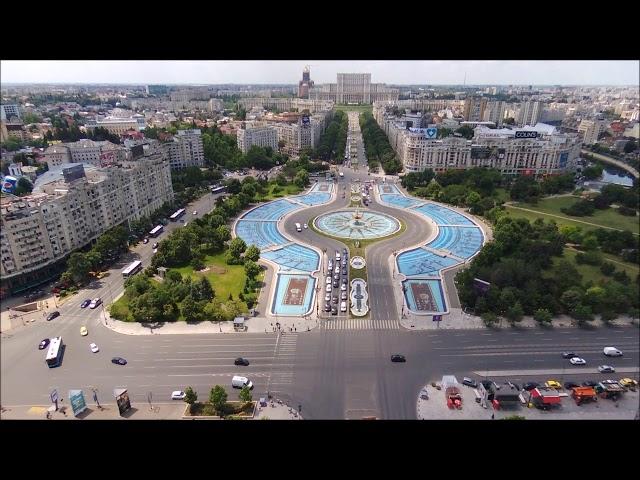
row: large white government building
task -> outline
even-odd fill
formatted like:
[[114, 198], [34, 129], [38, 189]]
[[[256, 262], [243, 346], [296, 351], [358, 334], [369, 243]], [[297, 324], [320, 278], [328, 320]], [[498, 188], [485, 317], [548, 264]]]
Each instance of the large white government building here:
[[119, 166], [101, 168], [88, 164], [67, 164], [51, 169], [36, 180], [33, 193], [23, 197], [3, 194], [1, 198], [0, 265], [3, 293], [15, 293], [47, 280], [60, 273], [62, 261], [71, 252], [88, 244], [110, 228], [150, 214], [174, 198], [169, 165], [164, 153], [156, 153], [131, 162], [125, 162]]
[[371, 73], [337, 73], [337, 82], [323, 85], [315, 85], [309, 89], [309, 98], [313, 100], [328, 101], [332, 101], [339, 104], [371, 104], [377, 101], [394, 101], [399, 99], [399, 90], [397, 89], [388, 87], [384, 84], [371, 84]]

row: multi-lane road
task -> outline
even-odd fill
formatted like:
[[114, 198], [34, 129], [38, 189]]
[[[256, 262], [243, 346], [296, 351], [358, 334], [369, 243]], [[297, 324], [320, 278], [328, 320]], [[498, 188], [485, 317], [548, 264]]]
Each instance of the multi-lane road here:
[[[192, 386], [201, 399], [207, 399], [210, 388], [217, 384], [225, 386], [233, 399], [236, 395], [230, 387], [232, 375], [243, 374], [254, 381], [254, 398], [271, 393], [293, 405], [302, 405], [304, 417], [310, 419], [333, 419], [374, 417], [386, 419], [415, 419], [417, 395], [422, 385], [448, 374], [509, 379], [513, 381], [558, 379], [562, 381], [607, 378], [611, 376], [595, 373], [595, 368], [602, 363], [613, 364], [620, 372], [612, 377], [632, 376], [637, 378], [639, 344], [637, 328], [526, 330], [487, 331], [483, 330], [408, 332], [397, 325], [398, 306], [394, 305], [388, 261], [393, 251], [416, 243], [429, 234], [428, 226], [402, 210], [391, 209], [372, 202], [369, 208], [399, 217], [408, 227], [403, 235], [376, 243], [368, 252], [369, 290], [372, 310], [370, 319], [359, 321], [333, 317], [329, 322], [342, 328], [323, 328], [301, 333], [174, 335], [131, 336], [118, 334], [102, 325], [101, 309], [80, 309], [79, 304], [83, 299], [99, 296], [108, 304], [122, 289], [121, 267], [138, 257], [146, 267], [152, 253], [150, 244], [140, 245], [106, 277], [66, 302], [59, 309], [63, 315], [50, 322], [40, 321], [2, 336], [0, 401], [3, 406], [47, 404], [50, 391], [54, 388], [63, 393], [72, 388], [98, 388], [100, 403], [113, 403], [112, 390], [118, 387], [127, 387], [135, 403], [145, 403], [150, 392], [154, 401], [168, 401], [171, 391]], [[294, 222], [307, 223], [318, 214], [348, 206], [348, 186], [355, 178], [370, 179], [362, 167], [356, 172], [344, 168], [345, 179], [337, 183], [338, 194], [334, 203], [294, 212], [282, 226], [289, 237], [327, 249], [328, 255], [343, 247], [342, 243], [316, 234], [311, 229], [295, 232]], [[45, 351], [36, 349], [41, 339], [61, 334], [67, 347], [61, 367], [48, 369], [44, 361]], [[585, 367], [574, 367], [560, 356], [564, 350], [573, 350], [588, 361]], [[200, 215], [213, 206], [213, 199], [208, 196], [189, 207], [187, 220], [194, 217], [191, 212], [196, 209]], [[606, 346], [616, 346], [624, 352], [624, 357], [613, 359], [604, 357], [601, 350]], [[112, 356], [122, 356], [128, 360], [126, 367], [109, 363]], [[403, 353], [408, 363], [390, 363], [392, 353]], [[252, 364], [245, 367], [233, 365], [236, 356], [247, 357]], [[98, 344], [101, 352], [92, 354], [88, 346], [92, 341]], [[89, 335], [81, 338], [79, 331], [81, 325], [88, 325]], [[347, 198], [342, 199], [342, 185], [347, 185]], [[360, 144], [360, 165], [366, 164]], [[181, 224], [170, 224], [167, 229], [179, 228]]]

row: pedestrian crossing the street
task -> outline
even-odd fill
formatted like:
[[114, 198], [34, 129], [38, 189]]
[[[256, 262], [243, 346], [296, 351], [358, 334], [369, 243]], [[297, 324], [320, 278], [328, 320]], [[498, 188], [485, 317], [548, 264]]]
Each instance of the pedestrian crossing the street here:
[[399, 321], [390, 319], [386, 320], [358, 319], [337, 319], [335, 320], [327, 320], [322, 324], [321, 329], [326, 330], [396, 330], [400, 329]]

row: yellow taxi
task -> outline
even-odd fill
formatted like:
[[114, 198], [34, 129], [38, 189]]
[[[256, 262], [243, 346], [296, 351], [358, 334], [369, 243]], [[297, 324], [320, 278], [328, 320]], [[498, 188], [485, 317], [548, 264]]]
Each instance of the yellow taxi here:
[[619, 384], [626, 388], [636, 388], [638, 385], [638, 381], [635, 380], [630, 378], [624, 378], [619, 381]]
[[549, 381], [545, 382], [545, 387], [559, 389], [563, 388], [562, 387], [561, 383], [555, 380], [547, 380]]
[[80, 330], [81, 337], [82, 336], [86, 336], [88, 335], [88, 331], [86, 327], [87, 326], [82, 326]]

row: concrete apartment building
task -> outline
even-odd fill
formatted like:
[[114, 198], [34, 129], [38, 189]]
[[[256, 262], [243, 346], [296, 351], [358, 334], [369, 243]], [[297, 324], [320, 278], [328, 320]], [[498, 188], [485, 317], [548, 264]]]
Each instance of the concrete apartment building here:
[[315, 148], [318, 145], [320, 137], [326, 128], [331, 119], [333, 112], [331, 109], [322, 113], [315, 114], [310, 117], [304, 116], [300, 117], [296, 123], [286, 123], [282, 122], [273, 124], [278, 134], [278, 141], [283, 141], [284, 145], [282, 152], [292, 156], [298, 156], [301, 150], [307, 147]]
[[529, 101], [527, 102], [523, 102], [521, 105], [518, 116], [516, 119], [516, 123], [521, 127], [528, 125], [531, 126], [536, 125], [539, 121], [542, 113], [543, 105], [540, 101]]
[[46, 163], [50, 169], [67, 163], [85, 163], [98, 166], [125, 161], [127, 157], [127, 153], [126, 148], [112, 143], [108, 141], [95, 141], [88, 139], [82, 139], [77, 142], [57, 144], [47, 148], [44, 153]]
[[205, 163], [202, 137], [200, 129], [192, 129], [188, 130], [179, 130], [174, 138], [170, 142], [163, 144], [167, 152], [171, 169], [181, 169], [193, 166], [200, 167], [204, 167]]
[[[582, 143], [576, 134], [559, 134], [552, 126], [541, 124], [516, 130], [504, 129], [492, 129], [482, 126], [476, 127], [474, 137], [471, 141], [463, 138], [449, 137], [443, 139], [429, 138], [425, 128], [407, 128], [407, 123], [392, 115], [386, 114], [378, 123], [387, 135], [390, 143], [407, 172], [431, 169], [438, 172], [450, 169], [466, 169], [476, 167], [489, 167], [498, 169], [504, 174], [514, 175], [523, 174], [529, 175], [560, 174], [573, 167], [579, 155]], [[522, 134], [516, 132], [526, 132], [534, 138], [519, 138]]]
[[319, 112], [332, 109], [335, 103], [334, 101], [293, 98], [274, 98], [251, 97], [247, 98], [243, 98], [238, 101], [238, 105], [248, 111], [254, 108], [271, 109], [277, 109], [281, 111], [290, 111], [295, 109], [300, 112], [306, 110], [312, 113]]
[[465, 121], [482, 121], [487, 104], [487, 99], [480, 97], [469, 97], [465, 99], [463, 116]]
[[390, 88], [383, 84], [371, 84], [371, 73], [337, 73], [337, 83], [326, 84], [314, 86], [309, 89], [309, 99], [332, 101], [339, 104], [371, 104], [377, 101], [396, 101], [399, 97], [399, 90], [394, 88]]
[[598, 142], [598, 138], [602, 132], [606, 129], [606, 122], [602, 120], [596, 120], [582, 120], [578, 128], [578, 133], [582, 134], [583, 138], [583, 143], [586, 145], [590, 145], [594, 144]]
[[37, 179], [32, 194], [24, 197], [6, 196], [1, 197], [0, 266], [3, 293], [15, 293], [48, 280], [60, 272], [62, 260], [73, 251], [86, 245], [110, 228], [140, 217], [149, 215], [174, 197], [171, 181], [169, 164], [162, 154], [155, 154], [135, 162], [127, 162], [121, 167], [98, 168], [87, 164], [68, 164], [50, 170]]
[[13, 119], [19, 120], [22, 118], [19, 105], [14, 104], [0, 104], [0, 120], [5, 121], [9, 121]]
[[237, 140], [238, 148], [245, 154], [249, 151], [252, 146], [271, 147], [274, 151], [278, 151], [278, 130], [272, 126], [261, 126], [251, 127], [244, 123], [237, 132]]
[[497, 127], [501, 127], [503, 125], [505, 114], [505, 102], [501, 101], [491, 101], [487, 103], [482, 120], [484, 121], [493, 122]]
[[104, 119], [94, 120], [89, 120], [85, 126], [89, 131], [99, 127], [105, 128], [108, 131], [113, 134], [121, 135], [130, 130], [142, 131], [147, 126], [143, 115], [136, 114], [129, 118], [118, 118], [108, 117]]

